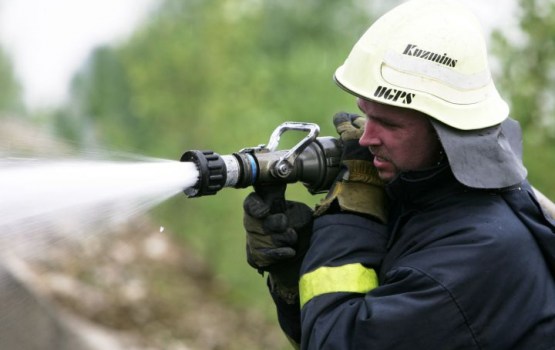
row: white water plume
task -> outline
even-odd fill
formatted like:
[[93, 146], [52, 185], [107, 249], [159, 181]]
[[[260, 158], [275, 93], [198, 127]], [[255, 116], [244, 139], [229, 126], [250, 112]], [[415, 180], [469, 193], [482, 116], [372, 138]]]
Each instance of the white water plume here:
[[[38, 236], [44, 236], [45, 232], [73, 231], [74, 234], [123, 222], [133, 216], [145, 212], [161, 202], [195, 184], [198, 177], [198, 171], [193, 163], [164, 160], [134, 161], [57, 160], [12, 159], [0, 160], [0, 240], [0, 246], [2, 250], [10, 246], [12, 240], [34, 240]], [[36, 241], [32, 246], [38, 246]]]

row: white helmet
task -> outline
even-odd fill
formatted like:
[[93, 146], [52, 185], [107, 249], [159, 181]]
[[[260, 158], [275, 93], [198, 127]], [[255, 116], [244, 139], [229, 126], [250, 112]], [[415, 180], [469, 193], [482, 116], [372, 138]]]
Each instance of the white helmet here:
[[508, 116], [509, 108], [495, 88], [489, 69], [486, 46], [480, 24], [473, 14], [456, 2], [445, 0], [413, 0], [398, 6], [377, 20], [357, 42], [343, 65], [336, 70], [335, 79], [340, 86], [354, 95], [381, 103], [417, 110], [459, 130], [475, 130], [499, 124]]
[[445, 151], [453, 173], [459, 182], [473, 188], [501, 188], [516, 185], [525, 179], [527, 173], [521, 161], [521, 132], [517, 122], [508, 117], [509, 108], [496, 89], [490, 73], [485, 41], [478, 20], [465, 8], [452, 0], [411, 0], [395, 8], [377, 20], [356, 43], [346, 61], [335, 73], [335, 80], [342, 88], [359, 97], [380, 103], [421, 111], [429, 116]]

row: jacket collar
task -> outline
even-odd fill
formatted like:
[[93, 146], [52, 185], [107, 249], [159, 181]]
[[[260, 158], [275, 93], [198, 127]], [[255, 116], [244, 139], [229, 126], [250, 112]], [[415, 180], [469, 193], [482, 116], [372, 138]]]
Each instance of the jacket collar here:
[[456, 192], [465, 191], [466, 187], [458, 182], [454, 176], [450, 166], [446, 161], [439, 165], [425, 170], [400, 173], [396, 178], [386, 185], [386, 190], [389, 196], [394, 203], [396, 202], [406, 208], [420, 208], [447, 196], [452, 195]]

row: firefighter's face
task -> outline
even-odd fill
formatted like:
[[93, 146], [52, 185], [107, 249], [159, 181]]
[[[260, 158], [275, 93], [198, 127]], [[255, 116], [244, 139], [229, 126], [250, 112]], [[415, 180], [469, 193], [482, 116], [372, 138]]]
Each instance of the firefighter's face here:
[[374, 165], [377, 169], [380, 178], [387, 182], [392, 180], [399, 172], [421, 170], [432, 166], [437, 163], [440, 157], [441, 144], [427, 116], [417, 111], [378, 103], [358, 98], [357, 103], [360, 109], [367, 117], [364, 133], [358, 142], [363, 146], [369, 148], [374, 157]]

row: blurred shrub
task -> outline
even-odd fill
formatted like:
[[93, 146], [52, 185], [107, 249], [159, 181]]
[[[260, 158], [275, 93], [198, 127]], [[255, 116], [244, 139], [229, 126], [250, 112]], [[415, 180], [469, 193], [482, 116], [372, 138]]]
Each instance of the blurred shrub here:
[[555, 140], [555, 60], [555, 2], [548, 0], [519, 0], [519, 31], [517, 36], [514, 32], [495, 31], [492, 36], [493, 51], [500, 64], [500, 72], [496, 78], [502, 94], [511, 105], [511, 116], [520, 122], [524, 130], [524, 163], [528, 169], [530, 182], [550, 197], [555, 199], [555, 184], [550, 169], [555, 168], [555, 155], [552, 151]]
[[[334, 71], [343, 61], [353, 44], [371, 21], [371, 9], [356, 0], [334, 2], [285, 0], [281, 1], [241, 0], [168, 0], [130, 40], [116, 47], [103, 47], [96, 50], [87, 64], [73, 80], [72, 103], [57, 115], [58, 130], [68, 138], [86, 147], [99, 146], [177, 160], [182, 152], [189, 149], [212, 149], [221, 154], [229, 154], [245, 147], [266, 143], [273, 129], [283, 121], [310, 121], [321, 125], [322, 135], [335, 135], [330, 118], [338, 110], [356, 111], [355, 99], [336, 87], [332, 79]], [[189, 200], [180, 195], [154, 210], [162, 225], [170, 227], [205, 255], [218, 275], [233, 286], [231, 299], [239, 302], [255, 304], [273, 311], [262, 278], [246, 264], [244, 256], [244, 235], [242, 227], [242, 201], [249, 190], [224, 189], [215, 196]], [[309, 196], [301, 185], [293, 185], [288, 192], [290, 197], [314, 204], [319, 199]]]

